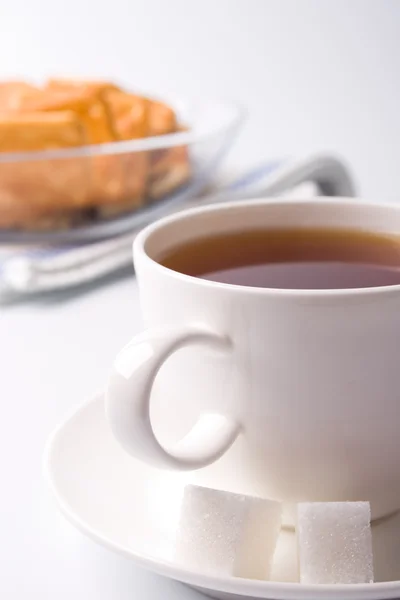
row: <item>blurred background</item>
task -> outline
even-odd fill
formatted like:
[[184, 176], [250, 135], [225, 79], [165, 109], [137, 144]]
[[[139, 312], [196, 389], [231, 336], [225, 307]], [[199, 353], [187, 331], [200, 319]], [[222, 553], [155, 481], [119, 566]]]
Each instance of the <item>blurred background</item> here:
[[47, 0], [37, 0], [33, 3], [16, 0], [0, 6], [1, 77], [42, 78], [55, 74], [120, 80], [135, 87], [186, 96], [217, 96], [237, 100], [249, 109], [248, 123], [230, 157], [231, 164], [251, 164], [268, 156], [304, 155], [322, 149], [336, 151], [348, 159], [360, 183], [360, 194], [369, 197], [397, 198], [396, 178], [400, 143], [400, 54], [399, 49], [400, 3], [396, 0], [321, 0], [168, 0], [115, 0], [111, 3], [71, 0], [65, 5]]
[[[263, 162], [287, 156], [301, 158], [320, 151], [336, 154], [349, 163], [359, 194], [366, 198], [398, 201], [400, 197], [399, 171], [400, 139], [400, 0], [114, 0], [108, 2], [73, 0], [64, 3], [47, 0], [0, 2], [0, 79], [42, 80], [51, 76], [110, 79], [137, 89], [156, 91], [162, 96], [222, 97], [247, 107], [248, 119], [223, 167], [232, 173]], [[0, 422], [0, 467], [3, 479], [0, 507], [0, 559], [3, 569], [0, 586], [0, 597], [19, 600], [29, 597], [96, 600], [128, 600], [134, 597], [184, 599], [198, 596], [133, 567], [130, 563], [87, 540], [57, 515], [42, 477], [41, 463], [45, 442], [51, 431], [73, 408], [103, 388], [116, 351], [142, 328], [136, 283], [131, 265], [125, 277], [95, 289], [88, 287], [76, 294], [72, 291], [31, 303], [28, 298], [0, 308], [0, 360], [2, 367], [3, 416]]]

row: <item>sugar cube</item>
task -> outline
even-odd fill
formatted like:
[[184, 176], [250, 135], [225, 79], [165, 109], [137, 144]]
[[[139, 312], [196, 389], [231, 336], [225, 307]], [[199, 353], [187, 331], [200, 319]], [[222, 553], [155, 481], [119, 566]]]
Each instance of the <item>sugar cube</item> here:
[[188, 484], [185, 489], [176, 541], [175, 558], [181, 563], [204, 572], [257, 579], [268, 579], [277, 540], [281, 525], [281, 503], [212, 489]]
[[369, 583], [373, 581], [373, 566], [372, 539], [370, 523], [370, 502], [337, 502], [321, 503], [315, 503], [299, 503], [297, 509], [297, 536], [300, 576], [300, 582], [310, 584], [334, 584]]

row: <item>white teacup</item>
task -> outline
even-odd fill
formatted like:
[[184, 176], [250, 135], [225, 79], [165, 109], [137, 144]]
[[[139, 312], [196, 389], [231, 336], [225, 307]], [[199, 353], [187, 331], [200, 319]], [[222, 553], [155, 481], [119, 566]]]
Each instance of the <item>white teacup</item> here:
[[155, 466], [170, 469], [194, 470], [218, 461], [208, 473], [229, 473], [232, 486], [286, 502], [370, 500], [375, 518], [400, 509], [400, 285], [371, 288], [320, 290], [267, 289], [218, 283], [177, 273], [160, 265], [158, 261], [169, 249], [197, 237], [258, 227], [337, 227], [389, 233], [400, 233], [400, 207], [366, 203], [344, 199], [322, 199], [298, 201], [280, 199], [227, 203], [186, 211], [161, 220], [141, 231], [134, 244], [134, 259], [140, 290], [142, 309], [147, 331], [133, 339], [116, 357], [106, 396], [106, 413], [116, 438], [130, 454]]

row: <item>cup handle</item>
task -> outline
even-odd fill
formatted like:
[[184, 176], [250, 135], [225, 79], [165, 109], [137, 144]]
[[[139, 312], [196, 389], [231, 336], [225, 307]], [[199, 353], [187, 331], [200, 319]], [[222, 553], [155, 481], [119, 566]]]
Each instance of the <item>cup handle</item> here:
[[116, 357], [105, 397], [105, 409], [113, 434], [125, 450], [133, 456], [157, 467], [184, 470], [194, 470], [213, 463], [227, 451], [240, 433], [241, 425], [233, 419], [218, 413], [207, 413], [201, 415], [191, 430], [172, 448], [166, 448], [160, 444], [153, 429], [150, 418], [150, 404], [152, 387], [158, 372], [166, 360], [175, 352], [181, 348], [193, 345], [204, 345], [218, 351], [228, 352], [232, 346], [229, 338], [217, 334], [205, 328], [195, 325], [176, 327], [167, 327], [148, 330], [134, 338]]

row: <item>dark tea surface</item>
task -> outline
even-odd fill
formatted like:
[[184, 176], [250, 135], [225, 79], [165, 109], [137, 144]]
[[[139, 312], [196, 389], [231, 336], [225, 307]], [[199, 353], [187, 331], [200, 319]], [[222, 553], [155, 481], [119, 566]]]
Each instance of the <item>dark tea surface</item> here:
[[223, 234], [192, 240], [173, 249], [160, 260], [161, 264], [178, 272], [218, 282], [257, 287], [289, 289], [339, 289], [387, 286], [400, 284], [400, 237], [353, 230], [328, 229], [279, 229], [273, 230], [261, 229]]

